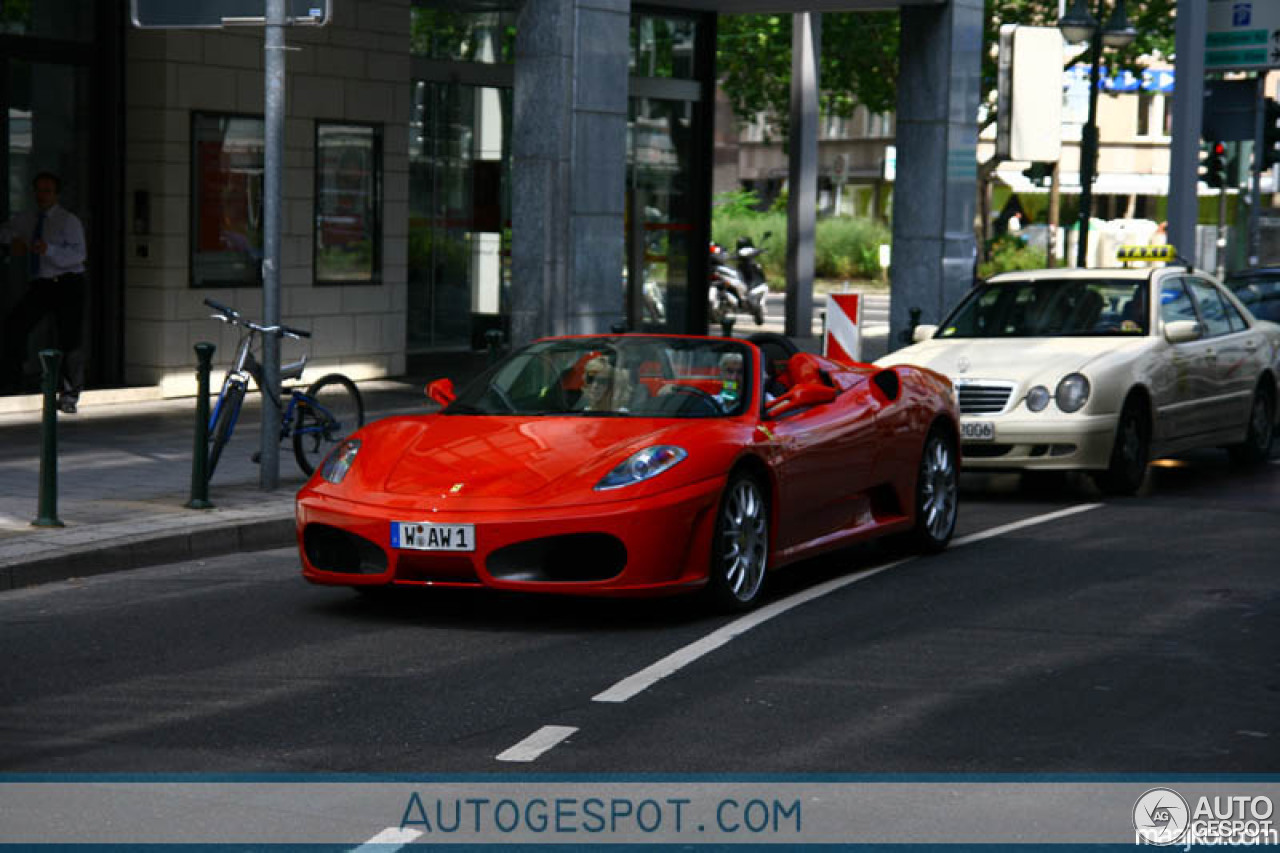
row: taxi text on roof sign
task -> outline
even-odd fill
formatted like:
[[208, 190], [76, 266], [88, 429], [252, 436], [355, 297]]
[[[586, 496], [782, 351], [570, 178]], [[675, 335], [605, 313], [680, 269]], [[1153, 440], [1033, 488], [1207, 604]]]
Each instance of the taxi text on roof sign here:
[[1118, 247], [1116, 254], [1116, 259], [1121, 262], [1156, 261], [1171, 261], [1176, 259], [1176, 249], [1170, 244], [1152, 246], [1146, 245], [1131, 245]]

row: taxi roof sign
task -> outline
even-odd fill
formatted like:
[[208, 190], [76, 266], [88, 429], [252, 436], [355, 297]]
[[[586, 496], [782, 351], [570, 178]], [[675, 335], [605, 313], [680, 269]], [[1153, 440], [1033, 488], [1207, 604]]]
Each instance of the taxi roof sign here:
[[1174, 261], [1177, 257], [1176, 249], [1173, 245], [1164, 244], [1162, 245], [1129, 245], [1118, 247], [1116, 254], [1116, 260], [1123, 262], [1160, 261]]

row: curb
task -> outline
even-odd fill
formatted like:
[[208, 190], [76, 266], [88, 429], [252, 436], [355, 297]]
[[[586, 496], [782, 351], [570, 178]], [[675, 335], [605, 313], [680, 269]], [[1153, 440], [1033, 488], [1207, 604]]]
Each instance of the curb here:
[[291, 511], [271, 517], [211, 524], [174, 531], [165, 531], [150, 535], [133, 535], [114, 542], [97, 542], [74, 548], [51, 548], [49, 554], [38, 559], [14, 561], [8, 565], [0, 565], [0, 590], [13, 590], [58, 581], [147, 567], [165, 563], [288, 547], [296, 542], [294, 517]]

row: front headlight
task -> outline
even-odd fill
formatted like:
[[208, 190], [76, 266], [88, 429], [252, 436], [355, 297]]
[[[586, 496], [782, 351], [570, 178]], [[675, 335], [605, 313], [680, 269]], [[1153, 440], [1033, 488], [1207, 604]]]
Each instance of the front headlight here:
[[340, 484], [348, 473], [355, 460], [362, 442], [357, 439], [348, 439], [341, 444], [327, 457], [320, 470], [321, 478], [333, 484]]
[[1044, 410], [1047, 406], [1051, 396], [1047, 388], [1043, 386], [1035, 386], [1027, 392], [1026, 399], [1026, 404], [1028, 409], [1033, 412], [1039, 412]]
[[676, 465], [687, 457], [687, 453], [683, 448], [676, 446], [659, 445], [641, 450], [616, 467], [593, 488], [599, 491], [610, 490], [641, 482], [656, 476]]
[[1058, 408], [1065, 413], [1072, 413], [1077, 411], [1085, 405], [1089, 397], [1090, 391], [1090, 385], [1088, 379], [1079, 373], [1073, 373], [1063, 378], [1058, 384], [1055, 395]]

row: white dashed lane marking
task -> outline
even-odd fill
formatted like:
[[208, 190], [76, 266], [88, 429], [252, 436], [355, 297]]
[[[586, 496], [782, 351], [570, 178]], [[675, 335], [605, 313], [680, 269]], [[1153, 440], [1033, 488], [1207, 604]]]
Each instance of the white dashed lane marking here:
[[575, 727], [559, 726], [548, 725], [543, 727], [512, 747], [501, 753], [496, 757], [498, 761], [513, 762], [531, 762], [579, 730]]

